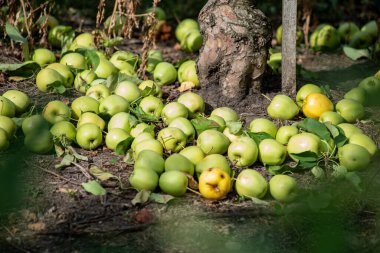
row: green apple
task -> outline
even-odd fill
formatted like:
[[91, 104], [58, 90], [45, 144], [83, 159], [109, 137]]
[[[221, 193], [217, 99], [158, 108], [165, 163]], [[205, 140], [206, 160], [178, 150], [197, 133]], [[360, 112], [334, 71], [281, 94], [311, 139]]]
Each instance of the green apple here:
[[126, 67], [120, 70], [119, 72], [120, 74], [124, 74], [128, 76], [134, 77], [138, 77], [137, 76], [135, 69], [131, 66], [127, 66], [129, 67]]
[[257, 133], [263, 132], [268, 134], [274, 138], [276, 137], [277, 130], [278, 130], [276, 125], [271, 121], [267, 119], [263, 118], [257, 118], [259, 119], [255, 119], [250, 123], [249, 128], [250, 132]]
[[193, 19], [183, 19], [178, 25], [175, 31], [175, 35], [177, 39], [181, 42], [185, 37], [189, 30], [193, 30], [194, 29], [199, 30], [199, 25], [197, 21]]
[[172, 84], [176, 81], [177, 77], [177, 71], [174, 66], [170, 63], [166, 62], [160, 62], [160, 64], [159, 62], [154, 70], [153, 75], [153, 77], [155, 82], [160, 85], [168, 85]]
[[56, 70], [48, 68], [45, 68], [38, 72], [37, 76], [36, 77], [36, 84], [38, 89], [43, 92], [49, 92], [54, 91], [54, 89], [53, 85], [58, 84], [56, 85], [60, 84], [64, 85], [65, 81], [62, 75], [59, 74]]
[[296, 101], [299, 107], [302, 107], [304, 101], [309, 94], [316, 93], [323, 93], [322, 89], [318, 86], [313, 84], [304, 84], [299, 90], [296, 95]]
[[149, 95], [141, 100], [139, 105], [142, 110], [147, 114], [152, 115], [160, 119], [162, 111], [164, 107], [164, 105], [161, 99], [153, 96], [151, 95]]
[[313, 50], [318, 51], [324, 51], [333, 50], [337, 48], [340, 44], [340, 37], [337, 31], [333, 26], [329, 25], [325, 25], [319, 30], [316, 41], [316, 46], [313, 47]]
[[139, 154], [134, 164], [134, 167], [137, 168], [147, 169], [151, 169], [157, 173], [159, 175], [163, 173], [165, 168], [165, 161], [163, 157], [155, 152], [151, 150], [144, 150], [139, 153]]
[[145, 11], [146, 13], [153, 12], [154, 12], [155, 18], [160, 21], [162, 21], [166, 20], [166, 14], [164, 10], [162, 8], [158, 7], [156, 7], [152, 8], [154, 7], [150, 8]]
[[212, 111], [210, 116], [218, 116], [223, 118], [225, 122], [234, 121], [238, 121], [239, 119], [239, 117], [237, 113], [232, 109], [228, 107], [221, 107], [217, 108]]
[[58, 72], [63, 78], [64, 82], [64, 86], [67, 88], [71, 88], [73, 85], [74, 80], [74, 76], [69, 67], [60, 63], [52, 63], [46, 66], [47, 69], [52, 69]]
[[128, 22], [127, 17], [121, 14], [115, 14], [117, 15], [113, 16], [112, 15], [107, 18], [104, 23], [104, 27], [107, 32], [107, 34], [112, 32], [115, 35], [121, 35], [122, 29], [124, 25], [124, 24]]
[[186, 118], [182, 117], [178, 117], [178, 118], [173, 119], [169, 125], [167, 126], [170, 127], [174, 127], [179, 129], [182, 130], [187, 137], [187, 143], [188, 143], [194, 140], [195, 136], [195, 130], [191, 122]]
[[0, 128], [0, 152], [6, 150], [9, 146], [10, 145], [7, 133], [4, 129]]
[[45, 154], [52, 150], [53, 146], [54, 146], [53, 137], [49, 130], [42, 130], [40, 131], [35, 131], [25, 136], [24, 143], [28, 150], [34, 153], [39, 154]]
[[108, 149], [114, 150], [116, 149], [118, 144], [126, 139], [131, 136], [124, 130], [120, 128], [114, 128], [110, 130], [109, 130], [107, 134], [106, 133], [105, 142]]
[[93, 150], [100, 146], [102, 143], [102, 132], [100, 128], [96, 125], [91, 123], [88, 123], [81, 126], [77, 129], [76, 140], [77, 144], [82, 148], [88, 150]]
[[176, 118], [180, 117], [187, 118], [189, 113], [188, 109], [182, 104], [178, 102], [171, 102], [167, 104], [166, 104], [162, 110], [161, 115], [163, 122], [167, 125], [168, 125]]
[[118, 83], [113, 93], [122, 97], [128, 101], [130, 103], [134, 102], [135, 101], [141, 97], [141, 92], [137, 85], [135, 83], [128, 81], [125, 81]]
[[200, 161], [204, 159], [205, 155], [201, 148], [197, 146], [188, 146], [179, 152], [179, 154], [183, 155], [185, 157], [189, 160], [195, 165], [199, 163]]
[[149, 125], [143, 122], [138, 124], [132, 129], [131, 130], [131, 136], [135, 138], [139, 135], [144, 132], [149, 132], [153, 137], [154, 135], [154, 128], [153, 128]]
[[93, 82], [96, 78], [97, 80], [97, 76], [93, 70], [84, 70], [76, 75], [74, 82], [74, 86], [76, 90], [82, 93], [86, 93], [86, 92], [90, 86], [91, 82]]
[[165, 171], [180, 171], [187, 174], [192, 175], [194, 175], [194, 164], [188, 159], [184, 156], [180, 154], [176, 154], [176, 153], [171, 155], [166, 159], [165, 164]]
[[289, 97], [285, 95], [276, 95], [272, 100], [270, 104], [267, 109], [268, 114], [271, 118], [276, 119], [289, 120], [294, 118], [299, 113], [299, 109], [295, 102]]
[[344, 99], [339, 101], [336, 105], [336, 111], [343, 117], [346, 122], [351, 123], [355, 122], [364, 118], [365, 114], [364, 108], [363, 105], [358, 102], [354, 100], [348, 99]]
[[178, 78], [177, 78], [180, 83], [186, 82], [190, 82], [194, 84], [194, 87], [199, 87], [199, 80], [197, 75], [196, 66], [196, 62], [193, 60], [189, 60], [181, 64], [178, 70]]
[[371, 159], [371, 156], [369, 152], [363, 147], [359, 145], [353, 144], [347, 144], [342, 147], [338, 149], [338, 153], [339, 161], [342, 166], [346, 167], [348, 171], [355, 171], [362, 170], [366, 168], [367, 168], [370, 163]]
[[127, 100], [120, 96], [116, 95], [111, 95], [107, 97], [100, 103], [99, 108], [99, 113], [102, 113], [107, 115], [111, 117], [120, 112], [128, 112], [129, 110], [129, 104]]
[[49, 102], [45, 107], [42, 114], [46, 121], [47, 121], [51, 124], [54, 124], [61, 121], [70, 121], [71, 116], [71, 112], [69, 107], [64, 103], [63, 102], [58, 100], [54, 100], [54, 101]]
[[103, 84], [97, 84], [93, 86], [92, 87], [92, 83], [91, 82], [91, 87], [88, 88], [85, 95], [93, 98], [100, 102], [101, 102], [107, 97], [111, 95], [111, 92], [109, 88]]
[[79, 119], [82, 114], [86, 112], [92, 112], [96, 114], [100, 113], [99, 112], [99, 102], [95, 99], [91, 97], [86, 96], [82, 96], [77, 98], [72, 102], [71, 107], [73, 114], [74, 119]]
[[374, 39], [368, 32], [360, 31], [353, 35], [351, 40], [349, 44], [350, 47], [358, 49], [365, 49], [369, 47], [373, 44], [374, 40]]
[[225, 127], [226, 129], [226, 124], [225, 120], [221, 117], [216, 115], [212, 115], [210, 116], [206, 119], [214, 121], [216, 123], [220, 126], [219, 129], [220, 131], [224, 131]]
[[104, 78], [105, 79], [112, 75], [117, 73], [118, 71], [118, 70], [111, 62], [106, 59], [101, 59], [100, 58], [99, 63], [95, 70], [95, 74], [100, 78]]
[[141, 133], [136, 137], [134, 139], [131, 145], [131, 149], [134, 150], [135, 150], [136, 145], [146, 140], [150, 140], [154, 139], [154, 135], [150, 134], [152, 133], [147, 132], [143, 132]]
[[378, 149], [376, 143], [368, 136], [362, 133], [357, 133], [350, 136], [349, 141], [350, 144], [355, 144], [364, 147], [369, 152], [371, 156], [374, 156], [377, 152]]
[[318, 155], [320, 154], [321, 145], [321, 141], [319, 137], [314, 134], [303, 132], [305, 133], [300, 133], [295, 135], [290, 138], [287, 146], [287, 150], [289, 155], [293, 160], [297, 162], [299, 160], [296, 158], [291, 154], [297, 154], [302, 153], [308, 151], [312, 152]]
[[177, 128], [172, 127], [168, 127], [162, 129], [158, 132], [157, 139], [162, 145], [164, 149], [168, 151], [177, 153], [178, 152], [186, 146], [187, 138], [187, 137], [183, 131]]
[[66, 121], [61, 121], [56, 123], [51, 127], [50, 131], [53, 136], [54, 137], [60, 140], [66, 140], [70, 143], [76, 140], [76, 129], [74, 125], [70, 122]]
[[132, 187], [138, 191], [143, 190], [154, 191], [158, 185], [159, 176], [157, 174], [154, 170], [150, 169], [135, 168], [129, 178], [129, 181]]
[[371, 20], [373, 21], [370, 21], [364, 25], [361, 29], [361, 31], [368, 33], [371, 37], [376, 38], [377, 38], [378, 34], [378, 28], [377, 21], [375, 20]]
[[206, 157], [196, 164], [196, 172], [198, 179], [202, 172], [207, 170], [211, 168], [218, 168], [225, 172], [229, 175], [231, 175], [231, 169], [227, 160], [225, 156], [218, 154], [210, 154], [212, 155], [207, 155]]
[[34, 51], [32, 58], [32, 60], [36, 62], [41, 66], [43, 66], [52, 63], [56, 61], [56, 58], [54, 53], [48, 49], [44, 48], [39, 48]]
[[380, 79], [374, 76], [371, 76], [364, 79], [359, 83], [358, 87], [362, 88], [364, 89], [368, 99], [371, 100], [368, 102], [376, 102], [380, 94]]
[[205, 104], [203, 98], [197, 94], [192, 92], [188, 92], [181, 94], [178, 99], [177, 102], [182, 104], [188, 109], [190, 118], [195, 118], [203, 114], [205, 110]]
[[359, 32], [359, 28], [355, 23], [351, 22], [343, 22], [345, 23], [341, 23], [338, 28], [338, 32], [340, 36], [342, 41], [348, 43], [350, 42], [355, 33]]
[[93, 35], [89, 33], [81, 33], [74, 39], [70, 46], [70, 50], [74, 51], [79, 48], [89, 49], [93, 49], [96, 48]]
[[222, 133], [218, 131], [213, 129], [209, 129], [202, 132], [198, 137], [197, 142], [197, 146], [199, 146], [205, 154], [222, 154], [226, 153], [230, 144], [230, 142], [228, 138]]
[[287, 153], [287, 151], [286, 147], [282, 144], [273, 139], [265, 139], [260, 142], [259, 147], [259, 158], [262, 163], [266, 166], [267, 165], [280, 165], [285, 161]]
[[57, 25], [49, 31], [48, 38], [49, 43], [54, 47], [59, 48], [61, 48], [64, 41], [64, 37], [73, 32], [73, 28], [71, 26], [67, 26]]
[[11, 139], [15, 136], [17, 128], [17, 127], [14, 121], [10, 118], [9, 117], [0, 115], [0, 128], [4, 130], [7, 134], [7, 139]]
[[[296, 33], [296, 45], [298, 45], [302, 43], [304, 38], [304, 35], [301, 27], [297, 26]], [[282, 35], [283, 29], [281, 24], [277, 29], [276, 32], [276, 39], [279, 44], [283, 43], [282, 42]]]
[[151, 80], [145, 80], [147, 81], [142, 81], [138, 86], [141, 91], [144, 91], [145, 89], [149, 89], [149, 95], [155, 96], [158, 97], [162, 97], [162, 93], [161, 89], [156, 83]]
[[82, 113], [77, 123], [77, 128], [85, 124], [90, 123], [97, 125], [101, 130], [102, 132], [105, 128], [105, 122], [101, 117], [96, 114], [92, 112], [86, 112]]
[[83, 70], [87, 69], [87, 67], [86, 60], [84, 56], [78, 53], [72, 52], [73, 53], [68, 53], [63, 56], [60, 61], [61, 64], [69, 66], [71, 68], [79, 70]]
[[356, 101], [362, 104], [363, 106], [366, 102], [366, 93], [364, 89], [360, 87], [356, 87], [347, 92], [344, 96], [345, 99], [351, 99]]
[[199, 30], [195, 29], [191, 30], [189, 30], [186, 34], [185, 38], [181, 41], [181, 48], [185, 51], [189, 53], [193, 53], [198, 51], [201, 48], [203, 44], [203, 38]]
[[139, 59], [138, 55], [136, 55], [130, 52], [126, 51], [117, 51], [111, 56], [110, 61], [114, 66], [120, 70], [127, 69], [131, 69], [134, 73], [134, 70], [137, 66]]
[[44, 24], [46, 19], [47, 19], [47, 24], [48, 28], [51, 29], [59, 25], [59, 23], [57, 19], [53, 16], [49, 14], [47, 17], [44, 15], [42, 15], [37, 19], [36, 24], [40, 28], [42, 28]]
[[283, 126], [279, 128], [276, 134], [276, 140], [280, 143], [284, 145], [287, 145], [290, 138], [295, 135], [299, 133], [299, 131], [297, 127], [293, 126]]
[[179, 171], [166, 171], [160, 176], [159, 181], [159, 186], [162, 191], [167, 194], [177, 197], [183, 196], [186, 192], [188, 184], [188, 179], [186, 175], [183, 172]]
[[322, 113], [320, 116], [319, 121], [323, 123], [324, 122], [329, 122], [334, 125], [336, 125], [340, 124], [344, 122], [344, 118], [338, 113], [336, 112], [329, 111]]
[[265, 178], [258, 172], [252, 169], [246, 169], [242, 171], [241, 171], [236, 179], [235, 188], [239, 196], [251, 198], [258, 198], [260, 199], [264, 197], [266, 193], [268, 188], [268, 184]]
[[253, 165], [256, 162], [258, 155], [259, 150], [255, 141], [249, 137], [247, 137], [243, 136], [234, 141], [229, 145], [228, 150], [228, 157], [233, 164], [237, 167], [244, 167]]
[[14, 90], [10, 89], [12, 90], [8, 90], [1, 96], [6, 98], [9, 100], [14, 104], [15, 108], [15, 113], [20, 115], [20, 114], [24, 113], [29, 106], [30, 104], [30, 99], [28, 96], [28, 95], [21, 91], [18, 90]]
[[147, 139], [143, 141], [140, 141], [142, 142], [136, 144], [134, 151], [134, 158], [136, 159], [143, 150], [150, 150], [154, 152], [155, 152], [161, 156], [163, 155], [163, 148], [162, 144], [158, 141], [154, 139]]
[[115, 129], [113, 128], [118, 128], [122, 129], [128, 133], [132, 132], [131, 131], [130, 120], [130, 114], [125, 112], [121, 112], [117, 113], [113, 116], [111, 118], [108, 123], [108, 127], [107, 125], [108, 130]]
[[[24, 134], [24, 135], [28, 135], [34, 131], [47, 130], [49, 129], [49, 124], [42, 115], [33, 115], [24, 119], [22, 123], [22, 130]], [[12, 122], [14, 125], [14, 131], [16, 130], [16, 126], [14, 122], [12, 120]], [[3, 120], [0, 115], [1, 122], [3, 122]], [[0, 127], [2, 127], [1, 124], [0, 122]], [[9, 123], [12, 125], [10, 122]]]
[[345, 135], [348, 139], [353, 135], [357, 133], [363, 133], [363, 131], [359, 128], [352, 124], [348, 123], [340, 123], [342, 124], [338, 124], [338, 128], [339, 126], [343, 131]]
[[270, 179], [269, 184], [269, 189], [272, 196], [275, 199], [282, 202], [289, 202], [294, 199], [295, 195], [296, 197], [297, 184], [296, 180], [294, 178], [287, 175], [275, 175]]
[[148, 57], [147, 72], [149, 73], [153, 73], [155, 68], [156, 68], [157, 64], [164, 61], [164, 59], [160, 51], [156, 50], [150, 50], [148, 53]]

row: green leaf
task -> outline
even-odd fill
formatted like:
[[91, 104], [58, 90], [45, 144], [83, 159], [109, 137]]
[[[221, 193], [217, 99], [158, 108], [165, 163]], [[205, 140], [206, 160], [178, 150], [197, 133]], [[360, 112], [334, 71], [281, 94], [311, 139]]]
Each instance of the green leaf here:
[[112, 178], [118, 178], [112, 174], [108, 172], [103, 171], [103, 170], [98, 167], [94, 165], [93, 165], [89, 168], [89, 172], [97, 178], [101, 180], [101, 181], [105, 181]]
[[124, 162], [128, 165], [133, 165], [134, 163], [133, 150], [131, 149], [129, 149], [123, 160], [123, 162]]
[[214, 121], [212, 120], [207, 119], [203, 117], [199, 117], [199, 118], [192, 119], [191, 122], [194, 127], [196, 131], [198, 136], [204, 131], [207, 130], [212, 129], [216, 129], [216, 130], [220, 128], [220, 125]]
[[326, 178], [326, 174], [324, 170], [320, 167], [319, 166], [315, 166], [311, 169], [311, 173], [316, 177], [314, 178], [320, 179], [322, 179]]
[[333, 168], [332, 176], [338, 179], [341, 179], [346, 177], [346, 175], [348, 172], [346, 167], [339, 165], [334, 165]]
[[130, 114], [129, 114], [129, 119], [130, 127], [133, 128], [140, 122], [138, 120], [134, 115]]
[[237, 134], [241, 131], [243, 127], [243, 123], [239, 121], [229, 121], [231, 122], [227, 122], [226, 125], [228, 127], [231, 134]]
[[119, 83], [123, 81], [129, 81], [135, 83], [137, 85], [138, 85], [143, 81], [136, 76], [132, 76], [122, 73], [118, 73], [117, 76], [117, 82]]
[[97, 181], [93, 180], [86, 183], [83, 183], [81, 184], [84, 189], [88, 192], [96, 196], [102, 196], [106, 194], [106, 191]]
[[109, 39], [108, 38], [103, 41], [102, 43], [104, 47], [109, 48], [117, 46], [121, 44], [123, 40], [123, 38], [121, 37], [117, 37]]
[[55, 164], [55, 168], [64, 168], [70, 166], [73, 161], [74, 163], [75, 158], [74, 156], [70, 154], [66, 154], [62, 159], [60, 163], [56, 165]]
[[86, 50], [84, 55], [85, 55], [87, 63], [88, 66], [92, 66], [90, 67], [95, 70], [98, 66], [100, 61], [99, 55], [97, 53], [96, 55], [96, 50]]
[[298, 154], [292, 153], [291, 155], [296, 159], [300, 161], [307, 162], [314, 162], [318, 160], [318, 155], [315, 153], [311, 151], [303, 151], [305, 152], [297, 153]]
[[128, 151], [130, 148], [132, 141], [133, 143], [134, 138], [131, 136], [128, 137], [128, 138], [123, 141], [122, 141], [116, 146], [115, 153], [118, 155], [125, 155]]
[[17, 27], [14, 26], [7, 22], [6, 25], [6, 32], [9, 37], [16, 42], [23, 43], [27, 43], [27, 39], [23, 37]]
[[134, 115], [140, 120], [138, 121], [147, 122], [159, 122], [159, 118], [154, 115], [145, 113], [140, 106], [136, 105], [137, 106], [133, 106], [132, 103], [130, 107], [130, 112]]
[[264, 206], [268, 206], [269, 204], [269, 202], [262, 200], [258, 198], [252, 197], [245, 197], [248, 198], [255, 204]]
[[331, 139], [330, 133], [326, 126], [322, 123], [314, 119], [310, 118], [307, 118], [297, 124], [297, 127], [311, 133], [315, 134], [320, 137], [320, 138], [325, 140], [328, 141]]
[[59, 81], [56, 81], [48, 85], [49, 87], [52, 91], [54, 93], [62, 94], [65, 93], [66, 89], [66, 88], [63, 83]]
[[0, 71], [2, 72], [6, 72], [8, 75], [13, 76], [19, 77], [30, 78], [34, 76], [40, 69], [40, 67], [38, 63], [32, 61], [19, 64], [0, 64]]
[[166, 204], [170, 201], [174, 199], [175, 199], [175, 197], [170, 195], [165, 194], [151, 193], [149, 197], [149, 200], [154, 202], [162, 204]]
[[269, 174], [273, 175], [282, 174], [289, 172], [295, 171], [293, 170], [296, 169], [291, 167], [288, 165], [284, 164], [282, 165], [276, 165], [266, 166], [266, 168]]
[[142, 204], [146, 203], [149, 199], [151, 194], [151, 192], [147, 190], [142, 190], [140, 191], [136, 194], [134, 198], [131, 202], [132, 202], [132, 205]]
[[347, 57], [355, 61], [361, 58], [370, 58], [370, 53], [368, 49], [356, 49], [348, 46], [344, 46], [343, 49], [344, 52]]
[[65, 154], [65, 152], [63, 148], [62, 149], [61, 145], [54, 144], [54, 146], [57, 157], [60, 157]]
[[69, 152], [69, 153], [73, 155], [76, 159], [84, 161], [88, 161], [88, 157], [81, 155], [78, 153], [76, 151], [72, 146], [68, 146], [67, 149]]
[[343, 130], [343, 129], [338, 126], [335, 127], [337, 128], [339, 132], [338, 136], [334, 137], [334, 139], [335, 143], [338, 148], [343, 146], [347, 143], [348, 139], [345, 135], [344, 131]]
[[251, 132], [247, 132], [247, 135], [255, 141], [258, 146], [262, 140], [267, 139], [273, 139], [273, 137], [267, 133], [263, 132], [255, 133]]

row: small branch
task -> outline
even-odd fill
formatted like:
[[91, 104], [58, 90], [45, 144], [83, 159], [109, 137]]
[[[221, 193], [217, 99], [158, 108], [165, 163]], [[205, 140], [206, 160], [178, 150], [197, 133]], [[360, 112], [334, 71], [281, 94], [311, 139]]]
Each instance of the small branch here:
[[32, 164], [32, 166], [33, 166], [41, 170], [58, 178], [72, 184], [80, 186], [81, 184], [77, 182], [75, 182], [56, 173], [47, 169]]
[[90, 180], [94, 179], [93, 178], [84, 167], [83, 167], [77, 163], [75, 162], [70, 162], [75, 166], [82, 172], [84, 176]]

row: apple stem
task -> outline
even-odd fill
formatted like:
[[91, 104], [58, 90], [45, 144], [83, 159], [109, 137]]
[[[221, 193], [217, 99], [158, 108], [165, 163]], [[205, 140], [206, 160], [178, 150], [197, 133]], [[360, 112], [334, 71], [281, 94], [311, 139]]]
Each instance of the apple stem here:
[[262, 93], [260, 94], [269, 101], [271, 102], [271, 99], [266, 95]]
[[187, 186], [187, 190], [189, 190], [191, 192], [200, 196], [202, 196], [200, 193], [188, 187]]

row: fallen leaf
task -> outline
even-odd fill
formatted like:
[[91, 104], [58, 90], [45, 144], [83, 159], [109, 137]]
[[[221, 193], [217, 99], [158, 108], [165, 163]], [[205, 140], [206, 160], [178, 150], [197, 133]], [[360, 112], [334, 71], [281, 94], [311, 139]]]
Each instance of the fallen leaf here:
[[36, 223], [28, 224], [28, 229], [30, 230], [37, 231], [41, 231], [46, 229], [46, 224], [42, 222], [38, 222]]
[[177, 90], [180, 92], [184, 92], [190, 90], [195, 87], [195, 84], [193, 82], [187, 81], [186, 82], [182, 82], [180, 86]]

